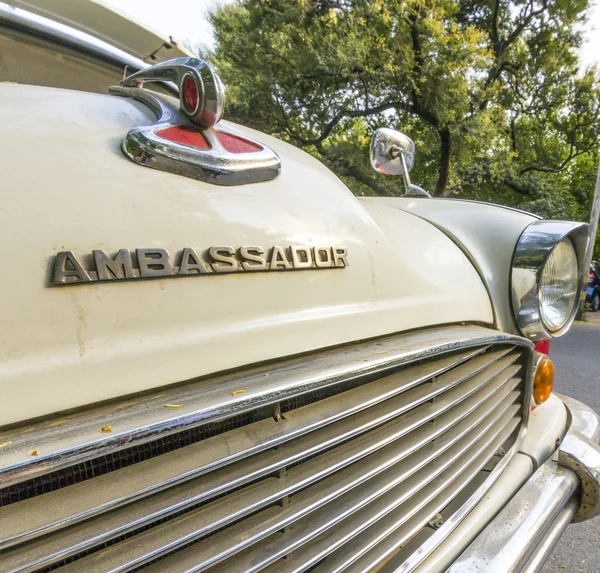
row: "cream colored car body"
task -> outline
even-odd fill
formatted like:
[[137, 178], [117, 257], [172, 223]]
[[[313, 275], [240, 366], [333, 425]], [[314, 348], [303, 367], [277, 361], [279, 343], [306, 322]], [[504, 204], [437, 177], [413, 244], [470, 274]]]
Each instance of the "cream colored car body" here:
[[[490, 302], [490, 292], [503, 288], [491, 268], [478, 266], [448, 234], [427, 221], [427, 214], [407, 201], [360, 201], [317, 160], [290, 145], [240, 126], [228, 126], [274, 149], [281, 158], [282, 174], [271, 182], [233, 187], [221, 187], [136, 165], [124, 157], [119, 147], [128, 129], [155, 122], [152, 112], [142, 104], [112, 96], [53, 87], [46, 62], [55, 57], [38, 47], [28, 46], [36, 72], [29, 83], [18, 70], [20, 84], [0, 83], [2, 198], [0, 206], [0, 239], [11, 255], [0, 276], [3, 306], [0, 322], [0, 427], [242, 366], [383, 335], [448, 324], [472, 323], [505, 330], [511, 319]], [[70, 250], [83, 260], [96, 248], [114, 254], [118, 249], [161, 248], [175, 253], [188, 246], [201, 251], [217, 245], [292, 246], [340, 245], [348, 250], [348, 267], [297, 272], [242, 273], [52, 287], [51, 278], [56, 252]], [[562, 402], [553, 396], [530, 420], [527, 437], [508, 469], [487, 496], [423, 565], [422, 571], [444, 571], [550, 454], [566, 431], [568, 415]], [[93, 79], [91, 91], [98, 91], [107, 71], [75, 64]], [[66, 78], [59, 86], [76, 87], [86, 79]], [[107, 38], [101, 21], [92, 20], [99, 36]], [[533, 218], [519, 213], [519, 225], [525, 227]], [[16, 55], [20, 46], [11, 38], [7, 44]], [[152, 38], [143, 37], [138, 46], [152, 45]], [[480, 206], [478, 212], [493, 212], [495, 207]]]
[[[2, 316], [4, 334], [0, 348], [0, 418], [5, 424], [181, 381], [225, 369], [369, 337], [427, 326], [465, 321], [493, 324], [490, 300], [478, 274], [461, 250], [443, 233], [421, 219], [382, 205], [359, 202], [336, 177], [309, 155], [273, 138], [236, 126], [232, 127], [272, 147], [282, 158], [282, 175], [268, 183], [224, 188], [135, 165], [120, 152], [120, 143], [129, 129], [155, 121], [150, 111], [140, 104], [122, 98], [34, 86], [0, 84], [0, 121], [5, 135], [1, 142], [3, 198], [0, 214], [0, 239], [14, 254], [8, 271], [0, 276], [0, 290], [6, 303]], [[48, 285], [55, 254], [67, 249], [82, 257], [97, 248], [113, 253], [120, 249], [159, 247], [174, 253], [188, 246], [201, 250], [218, 245], [292, 246], [339, 245], [348, 248], [348, 268], [290, 272], [251, 273], [57, 287]]]

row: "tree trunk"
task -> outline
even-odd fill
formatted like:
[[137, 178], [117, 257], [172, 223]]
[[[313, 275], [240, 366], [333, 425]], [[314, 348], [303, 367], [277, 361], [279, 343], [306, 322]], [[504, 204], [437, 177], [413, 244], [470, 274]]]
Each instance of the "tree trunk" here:
[[450, 173], [450, 162], [451, 140], [451, 135], [448, 127], [444, 127], [439, 130], [440, 138], [440, 158], [439, 175], [434, 194], [434, 196], [439, 197], [444, 196], [448, 182]]

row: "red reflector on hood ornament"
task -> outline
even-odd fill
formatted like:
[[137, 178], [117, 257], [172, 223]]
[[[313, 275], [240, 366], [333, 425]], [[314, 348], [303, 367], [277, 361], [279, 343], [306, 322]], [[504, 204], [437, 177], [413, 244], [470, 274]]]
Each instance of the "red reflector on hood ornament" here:
[[[265, 145], [243, 136], [220, 123], [218, 130], [212, 127], [221, 120], [224, 108], [224, 89], [220, 79], [206, 62], [196, 58], [177, 58], [148, 67], [125, 78], [119, 85], [110, 88], [109, 93], [138, 100], [150, 107], [157, 116], [157, 124], [131, 129], [122, 144], [124, 154], [138, 164], [220, 185], [235, 185], [272, 180], [279, 174], [281, 167], [280, 160], [276, 153]], [[172, 99], [144, 88], [144, 82], [174, 82], [179, 89], [179, 109], [173, 105]]]
[[194, 80], [190, 74], [184, 78], [182, 85], [182, 93], [181, 100], [185, 107], [188, 113], [193, 114], [197, 109], [200, 102], [198, 88]]
[[172, 142], [203, 150], [209, 150], [211, 147], [203, 133], [195, 127], [183, 125], [184, 126], [173, 126], [160, 129], [155, 132], [161, 138]]
[[215, 135], [220, 144], [229, 152], [234, 154], [251, 153], [261, 151], [263, 147], [252, 141], [227, 133], [215, 130]]

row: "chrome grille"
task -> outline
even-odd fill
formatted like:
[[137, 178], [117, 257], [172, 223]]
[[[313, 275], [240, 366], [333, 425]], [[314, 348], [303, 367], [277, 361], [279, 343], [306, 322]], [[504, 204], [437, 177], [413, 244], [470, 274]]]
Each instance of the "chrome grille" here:
[[[0, 507], [0, 571], [36, 571], [52, 568], [62, 572], [79, 571], [229, 571], [366, 571], [385, 561], [468, 486], [501, 448], [509, 452], [523, 432], [528, 408], [530, 347], [519, 339], [477, 327], [450, 327], [430, 333], [398, 336], [305, 357], [227, 377], [195, 382], [160, 399], [163, 405], [185, 397], [198, 400], [193, 409], [170, 420], [171, 434], [155, 436], [165, 422], [157, 420], [134, 447], [161, 453], [137, 462], [124, 441], [97, 444], [103, 455], [89, 458], [89, 443], [63, 448], [73, 432], [57, 437], [63, 457], [53, 454], [33, 465], [15, 463], [0, 470], [17, 490], [51, 473], [59, 483], [62, 474], [71, 475], [73, 467], [112, 455], [124, 460], [119, 469], [101, 474], [84, 474], [78, 483]], [[87, 424], [89, 419], [107, 420], [109, 410], [81, 413], [65, 422], [74, 426]], [[221, 400], [212, 417], [199, 415], [203, 401], [221, 394]], [[142, 401], [146, 417], [158, 414], [153, 396]], [[262, 377], [261, 392], [251, 393], [252, 382]], [[180, 436], [193, 431], [198, 440], [190, 444]], [[37, 436], [50, 435], [46, 424]], [[37, 429], [29, 427], [25, 433], [35, 435]]]

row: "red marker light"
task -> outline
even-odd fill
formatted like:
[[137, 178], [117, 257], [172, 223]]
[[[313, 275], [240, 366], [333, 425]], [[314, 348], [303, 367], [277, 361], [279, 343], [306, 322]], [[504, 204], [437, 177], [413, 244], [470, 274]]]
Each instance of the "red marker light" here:
[[538, 342], [534, 345], [534, 349], [538, 352], [539, 352], [548, 356], [550, 351], [550, 340], [545, 340], [543, 341]]
[[182, 92], [182, 102], [184, 106], [186, 111], [191, 114], [197, 110], [199, 104], [199, 100], [198, 89], [196, 83], [192, 77], [188, 75], [183, 81]]

